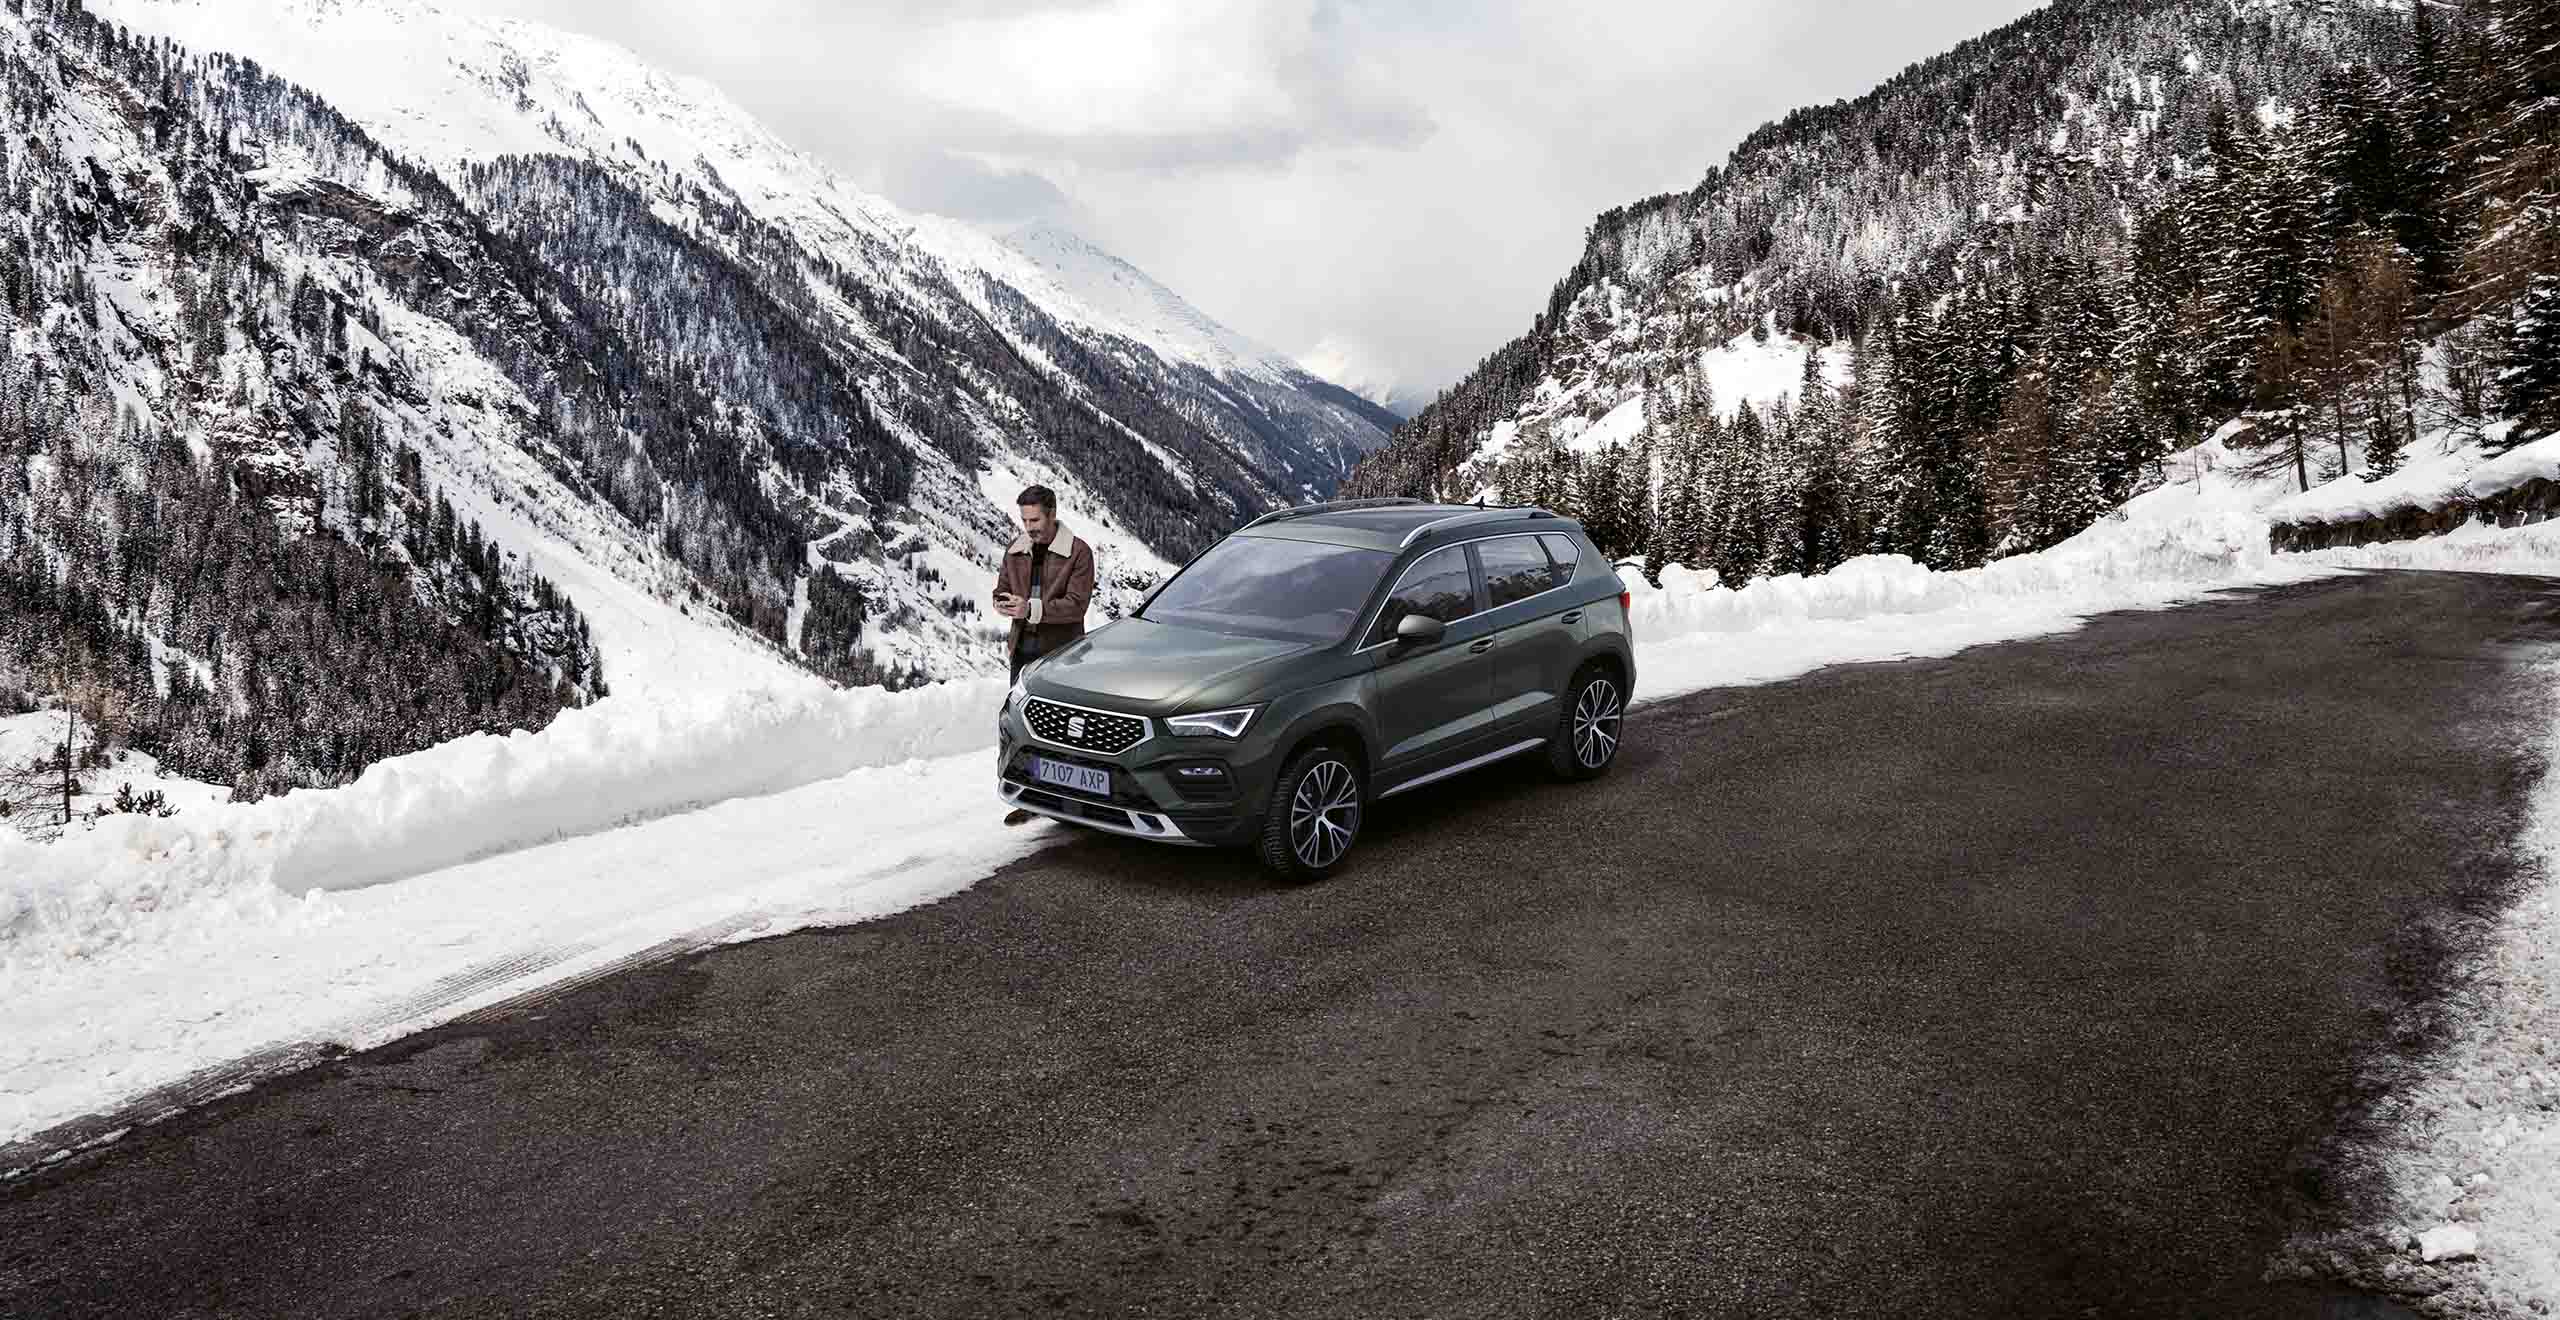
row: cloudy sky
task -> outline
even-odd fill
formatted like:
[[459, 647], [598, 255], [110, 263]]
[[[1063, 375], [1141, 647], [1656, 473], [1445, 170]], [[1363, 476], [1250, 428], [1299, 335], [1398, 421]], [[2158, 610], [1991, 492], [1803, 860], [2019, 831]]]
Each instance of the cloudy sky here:
[[1620, 3], [1423, 0], [946, 0], [930, 5], [801, 0], [564, 0], [477, 0], [478, 6], [616, 40], [670, 70], [708, 77], [791, 140], [901, 205], [990, 221], [1059, 219], [1134, 263], [1232, 327], [1290, 354], [1317, 353], [1363, 381], [1428, 393], [1528, 326], [1598, 210], [1692, 184], [1755, 126], [1800, 105], [1857, 95], [1905, 65], [2033, 10], [2038, 0], [1626, 0]]

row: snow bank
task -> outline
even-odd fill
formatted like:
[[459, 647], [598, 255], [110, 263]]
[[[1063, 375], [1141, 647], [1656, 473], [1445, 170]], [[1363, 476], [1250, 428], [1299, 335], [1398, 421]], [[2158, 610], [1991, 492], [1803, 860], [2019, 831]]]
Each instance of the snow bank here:
[[537, 990], [723, 942], [872, 919], [960, 891], [1029, 852], [1070, 837], [1065, 829], [1003, 827], [978, 754], [870, 768], [773, 796], [735, 799], [706, 809], [497, 856], [404, 881], [289, 900], [264, 885], [274, 909], [262, 917], [245, 907], [228, 919], [199, 902], [187, 920], [160, 923], [149, 942], [125, 941], [79, 958], [0, 962], [0, 1177], [53, 1151], [11, 1151], [13, 1143], [94, 1114], [97, 1121], [64, 1132], [60, 1149], [83, 1146], [317, 1055], [321, 1043], [361, 1051]]
[[2374, 481], [2350, 474], [2271, 504], [2266, 513], [2273, 523], [2347, 523], [2386, 518], [2405, 511], [2431, 511], [2487, 499], [2535, 480], [2560, 480], [2560, 434], [2553, 434], [2492, 456], [2485, 445], [2452, 443], [2432, 436], [2434, 452], [2410, 462], [2389, 477]]
[[403, 879], [482, 857], [721, 801], [776, 793], [870, 768], [987, 746], [1004, 684], [983, 680], [891, 694], [882, 691], [764, 690], [666, 703], [616, 699], [564, 714], [540, 734], [478, 735], [377, 764], [345, 789], [297, 793], [258, 804], [198, 810], [171, 819], [118, 818], [46, 846], [0, 840], [0, 961], [85, 956], [174, 922], [304, 921], [317, 909], [308, 895]]
[[1715, 590], [1713, 574], [1666, 567], [1659, 591], [1627, 573], [1635, 597], [1634, 626], [1640, 643], [1691, 636], [1745, 633], [1821, 621], [1875, 621], [1956, 611], [1981, 611], [2022, 604], [2087, 612], [2164, 605], [2222, 588], [2296, 581], [2347, 566], [2344, 557], [2274, 555], [2268, 548], [2262, 487], [2242, 474], [2243, 461], [2216, 440], [2172, 459], [2169, 480], [2060, 546], [1965, 571], [1937, 572], [1901, 555], [1863, 556], [1815, 578], [1790, 575], [1756, 580], [1737, 590]]

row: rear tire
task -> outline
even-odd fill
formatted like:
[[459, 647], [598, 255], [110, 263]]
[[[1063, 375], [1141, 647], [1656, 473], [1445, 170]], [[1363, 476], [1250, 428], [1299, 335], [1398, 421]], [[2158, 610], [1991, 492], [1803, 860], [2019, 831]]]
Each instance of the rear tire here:
[[1593, 780], [1609, 772], [1622, 745], [1625, 692], [1616, 671], [1595, 661], [1578, 670], [1564, 691], [1556, 729], [1548, 741], [1547, 758], [1551, 772], [1559, 779], [1571, 781]]
[[1319, 743], [1294, 755], [1275, 782], [1256, 850], [1265, 869], [1292, 883], [1313, 883], [1336, 873], [1356, 842], [1365, 815], [1366, 783], [1355, 758], [1338, 747]]

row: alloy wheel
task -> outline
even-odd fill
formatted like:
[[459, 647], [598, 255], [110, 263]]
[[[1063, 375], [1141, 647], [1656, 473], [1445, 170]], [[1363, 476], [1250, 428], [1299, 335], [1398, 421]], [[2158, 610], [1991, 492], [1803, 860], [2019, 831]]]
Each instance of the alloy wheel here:
[[1610, 763], [1619, 744], [1623, 711], [1619, 693], [1613, 682], [1606, 678], [1596, 678], [1584, 687], [1577, 701], [1573, 718], [1573, 739], [1575, 756], [1585, 770], [1597, 770]]
[[1338, 862], [1350, 846], [1359, 828], [1360, 795], [1356, 776], [1349, 766], [1340, 761], [1327, 759], [1310, 766], [1300, 778], [1291, 798], [1290, 839], [1298, 862], [1312, 870], [1322, 871]]

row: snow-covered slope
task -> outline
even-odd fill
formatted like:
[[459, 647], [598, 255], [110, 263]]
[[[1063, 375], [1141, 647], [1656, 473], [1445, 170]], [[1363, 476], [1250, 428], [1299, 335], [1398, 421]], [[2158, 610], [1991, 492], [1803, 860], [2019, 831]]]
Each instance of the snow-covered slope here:
[[[608, 694], [816, 681], [730, 614], [661, 528], [635, 522], [631, 507], [681, 512], [688, 474], [643, 463], [572, 344], [601, 327], [492, 240], [445, 187], [383, 155], [325, 107], [238, 67], [118, 38], [78, 12], [28, 9], [0, 12], [0, 83], [19, 107], [4, 164], [14, 202], [0, 217], [0, 567], [0, 684], [78, 700], [166, 767], [252, 793], [341, 782], [372, 762], [481, 729], [538, 727], [559, 710]], [[569, 411], [605, 430], [644, 498], [619, 505], [598, 488], [599, 469], [569, 441]]]
[[198, 49], [239, 52], [323, 96], [401, 153], [451, 177], [466, 164], [505, 155], [567, 154], [611, 166], [629, 182], [656, 189], [671, 207], [686, 201], [660, 182], [668, 176], [723, 192], [835, 255], [860, 255], [867, 240], [892, 245], [870, 265], [875, 274], [895, 277], [898, 260], [927, 256], [955, 273], [989, 275], [1025, 293], [1059, 320], [1141, 342], [1165, 356], [1216, 369], [1280, 373], [1286, 361], [1218, 324], [1142, 273], [1055, 224], [1037, 224], [994, 238], [960, 221], [904, 211], [777, 137], [711, 82], [662, 72], [608, 41], [521, 20], [486, 17], [422, 0], [97, 0], [91, 10], [139, 30], [165, 34]]
[[[2286, 351], [2260, 328], [2300, 323], [2287, 280], [2315, 303], [2344, 234], [2377, 234], [2448, 270], [2458, 213], [2450, 197], [2369, 199], [2314, 225], [2293, 203], [2348, 194], [2341, 141], [2412, 137], [2399, 170], [2420, 177], [2428, 95], [2461, 98], [2450, 64], [2413, 68], [2428, 46], [2412, 14], [2430, 14], [2443, 50], [2480, 7], [2189, 0], [2055, 0], [2006, 26], [1919, 62], [1858, 99], [1805, 108], [1755, 130], [1717, 167], [1600, 214], [1527, 331], [1447, 390], [1346, 483], [1351, 494], [1467, 496], [1491, 484], [1530, 488], [1590, 522], [1611, 551], [1747, 574], [1834, 565], [1862, 550], [1891, 550], [1946, 568], [2054, 545], [2128, 497], [2162, 454], [2193, 446], [2231, 417], [2307, 388], [2300, 379], [2258, 372]], [[1729, 415], [1742, 397], [1763, 408], [1796, 393], [1787, 362], [1803, 342], [1857, 346], [1854, 389], [1752, 427], [1706, 427], [1692, 404], [1702, 383]], [[1661, 394], [1655, 408], [1653, 445], [1634, 444], [1644, 395]], [[1634, 471], [1668, 449], [1680, 455], [1672, 470]], [[1618, 462], [1589, 461], [1623, 441]]]
[[[480, 202], [471, 168], [511, 156], [563, 156], [595, 166], [669, 222], [742, 260], [774, 261], [762, 234], [739, 234], [725, 212], [737, 207], [779, 237], [805, 271], [774, 296], [799, 301], [815, 332], [851, 365], [883, 426], [907, 439], [919, 468], [912, 507], [853, 510], [875, 526], [871, 550], [856, 552], [839, 519], [812, 517], [809, 541], [835, 540], [834, 570], [862, 589], [871, 608], [865, 640], [883, 670], [928, 676], [981, 671], [994, 664], [989, 625], [951, 603], [983, 597], [1011, 508], [979, 498], [991, 471], [1078, 490], [1066, 516], [1104, 550], [1107, 576], [1136, 581], [1263, 506], [1330, 493], [1351, 464], [1382, 441], [1393, 420], [1218, 324], [1142, 273], [1054, 225], [991, 236], [956, 220], [905, 212], [780, 139], [710, 83], [660, 72], [614, 44], [525, 22], [487, 18], [419, 0], [100, 0], [93, 10], [139, 31], [169, 36], [198, 49], [236, 51], [322, 96], [401, 156], [424, 163]], [[946, 572], [919, 580], [887, 565], [881, 547], [921, 536]], [[1145, 456], [1169, 478], [1153, 491], [1109, 478], [1112, 444]], [[1078, 411], [1100, 438], [1061, 437], [1059, 410]], [[947, 347], [918, 342], [919, 324]]]
[[980, 242], [974, 229], [947, 221], [919, 234], [936, 249], [1003, 278], [1066, 321], [1144, 344], [1165, 355], [1220, 371], [1241, 370], [1283, 381], [1295, 372], [1281, 357], [1215, 322], [1149, 276], [1059, 224], [1043, 221], [1011, 228], [991, 242]]

